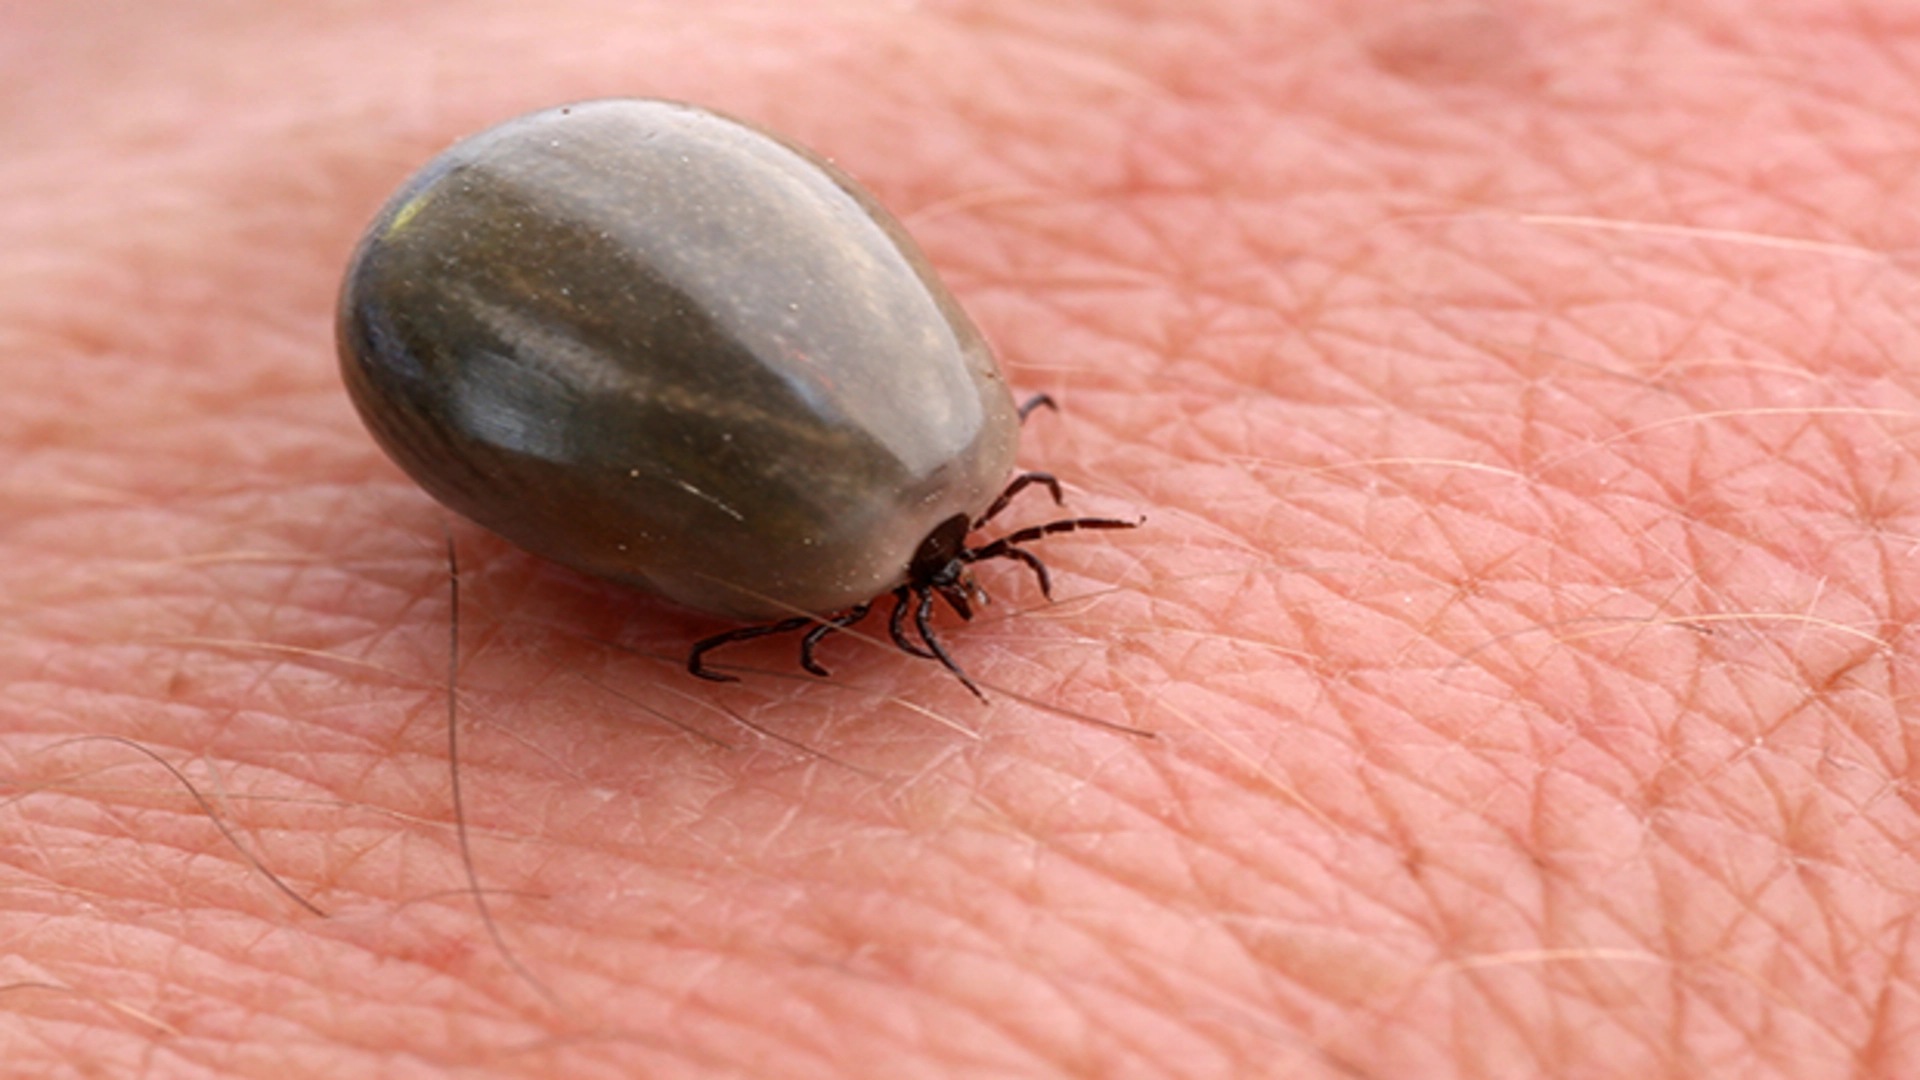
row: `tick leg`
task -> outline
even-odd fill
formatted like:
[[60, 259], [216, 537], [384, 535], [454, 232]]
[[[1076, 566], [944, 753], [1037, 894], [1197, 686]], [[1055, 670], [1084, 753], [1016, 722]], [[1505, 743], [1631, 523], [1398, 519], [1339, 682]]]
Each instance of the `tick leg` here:
[[912, 641], [906, 632], [906, 619], [908, 608], [914, 597], [914, 590], [909, 586], [903, 586], [894, 591], [895, 603], [889, 619], [889, 635], [894, 644], [905, 653], [926, 659], [938, 659], [937, 655]]
[[814, 652], [818, 644], [831, 633], [855, 624], [865, 618], [871, 609], [871, 602], [863, 603], [832, 619], [820, 623], [803, 638], [800, 650], [800, 665], [815, 676], [826, 677], [830, 675], [829, 671], [815, 661]]
[[990, 558], [1008, 557], [1007, 551], [1017, 546], [1051, 535], [1082, 530], [1104, 530], [1137, 528], [1141, 522], [1099, 518], [1075, 518], [1060, 520], [1019, 530], [976, 549], [969, 549], [964, 555], [965, 561], [972, 562]]
[[1023, 423], [1034, 410], [1040, 407], [1044, 407], [1052, 411], [1058, 411], [1057, 403], [1047, 394], [1043, 392], [1034, 395], [1017, 407], [1018, 419]]
[[707, 638], [695, 644], [688, 657], [687, 668], [690, 674], [707, 680], [728, 682], [740, 681], [734, 676], [708, 670], [703, 663], [703, 655], [717, 647], [735, 642], [794, 631], [817, 622], [813, 617], [801, 616], [780, 621], [776, 623], [741, 628]]
[[[987, 548], [967, 552], [963, 557], [966, 562], [976, 562], [983, 558], [1007, 558], [1022, 562], [1034, 572], [1043, 595], [1051, 600], [1051, 584], [1049, 571], [1044, 563], [1034, 553], [1008, 543], [1002, 550], [987, 554], [982, 554]], [[997, 546], [997, 543], [988, 545], [989, 548]]]
[[915, 612], [915, 626], [921, 638], [932, 654], [932, 658], [936, 659], [957, 678], [983, 703], [987, 700], [985, 695], [944, 649], [933, 629], [931, 622], [933, 607], [932, 592], [922, 591]]
[[989, 507], [972, 524], [972, 528], [977, 529], [982, 527], [1004, 510], [1014, 497], [1031, 485], [1038, 484], [1047, 487], [1057, 505], [1064, 505], [1063, 493], [1057, 478], [1046, 472], [1031, 471], [1023, 473], [1016, 477]]

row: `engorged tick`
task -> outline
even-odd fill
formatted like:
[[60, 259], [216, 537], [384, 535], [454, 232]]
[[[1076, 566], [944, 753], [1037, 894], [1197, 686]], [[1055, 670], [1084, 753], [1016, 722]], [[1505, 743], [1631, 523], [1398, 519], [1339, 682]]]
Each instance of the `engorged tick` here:
[[382, 208], [352, 256], [339, 304], [339, 357], [352, 399], [376, 439], [411, 476], [443, 503], [534, 553], [597, 576], [635, 585], [700, 611], [762, 623], [699, 641], [688, 658], [693, 675], [728, 680], [702, 664], [706, 652], [725, 643], [811, 627], [801, 642], [801, 665], [825, 675], [813, 654], [823, 637], [866, 616], [876, 597], [892, 594], [891, 638], [905, 652], [935, 660], [980, 694], [931, 629], [935, 595], [966, 618], [985, 597], [969, 566], [996, 557], [1024, 563], [1050, 593], [1047, 569], [1024, 545], [1056, 532], [1134, 527], [1135, 521], [1065, 518], [970, 547], [966, 538], [1036, 483], [1061, 500], [1060, 484], [1047, 473], [1012, 474], [1021, 420], [1038, 400], [1019, 410], [984, 340], [896, 221], [846, 175], [811, 153], [757, 129], [686, 104], [607, 99], [533, 113], [461, 141], [424, 166]]

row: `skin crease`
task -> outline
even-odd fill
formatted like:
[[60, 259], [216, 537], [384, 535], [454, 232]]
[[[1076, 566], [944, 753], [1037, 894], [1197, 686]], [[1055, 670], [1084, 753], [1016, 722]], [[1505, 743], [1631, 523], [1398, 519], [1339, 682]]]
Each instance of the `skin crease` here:
[[[1906, 676], [1915, 672], [1916, 504], [1913, 138], [1920, 29], [1903, 3], [1776, 4], [987, 3], [195, 5], [44, 4], [0, 16], [0, 366], [0, 538], [0, 777], [0, 1058], [24, 1075], [300, 1076], [1895, 1076], [1920, 1068], [1913, 919], [1920, 906]], [[687, 643], [724, 627], [543, 565], [443, 513], [378, 454], [339, 388], [329, 333], [334, 286], [351, 241], [393, 185], [452, 138], [532, 107], [616, 93], [682, 97], [758, 121], [832, 155], [900, 213], [1000, 350], [1014, 384], [1061, 398], [1029, 424], [1021, 460], [1068, 479], [1073, 511], [1148, 515], [1143, 531], [1048, 541], [1060, 604], [1046, 607], [1012, 564], [982, 574], [1000, 602], [947, 641], [995, 699], [985, 708], [928, 662], [838, 639], [822, 652], [835, 680], [795, 678], [791, 641], [740, 647], [745, 682], [715, 688], [674, 672]], [[444, 525], [463, 560], [462, 776], [475, 868], [515, 972], [467, 895], [446, 785]], [[249, 866], [180, 785], [135, 746], [178, 766], [246, 848], [327, 915], [305, 912]], [[1074, 720], [1063, 711], [1154, 729], [1149, 741]]]

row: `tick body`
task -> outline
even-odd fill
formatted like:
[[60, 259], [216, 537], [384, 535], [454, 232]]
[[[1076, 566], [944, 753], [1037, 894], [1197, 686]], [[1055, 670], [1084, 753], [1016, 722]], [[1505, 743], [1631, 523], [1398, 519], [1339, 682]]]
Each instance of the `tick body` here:
[[[1001, 556], [1041, 568], [1018, 544], [967, 546], [1011, 476], [1022, 416], [985, 342], [899, 225], [849, 178], [811, 153], [749, 126], [685, 104], [610, 99], [532, 113], [455, 144], [405, 184], [381, 210], [352, 257], [339, 304], [338, 338], [344, 378], [360, 414], [387, 453], [441, 502], [528, 550], [585, 572], [640, 587], [700, 611], [788, 628], [840, 626], [877, 596], [898, 593], [894, 638], [910, 651], [952, 663], [925, 625], [935, 593], [966, 611], [972, 561]], [[922, 643], [904, 637], [901, 611], [914, 615]], [[1076, 518], [1072, 527], [1126, 527], [1132, 523]]]

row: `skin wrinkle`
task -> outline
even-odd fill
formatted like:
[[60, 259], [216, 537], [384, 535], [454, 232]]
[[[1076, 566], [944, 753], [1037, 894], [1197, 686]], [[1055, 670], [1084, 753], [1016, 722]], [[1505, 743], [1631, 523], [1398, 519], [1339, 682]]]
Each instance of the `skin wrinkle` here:
[[[1042, 1011], [1039, 1002], [1024, 1001], [1020, 1010], [1004, 1010], [996, 1007], [999, 1000], [989, 988], [991, 984], [982, 982], [977, 991], [963, 996], [972, 998], [972, 1014], [981, 1026], [998, 1032], [1010, 1043], [1035, 1060], [1045, 1060], [1056, 1055], [1047, 1048], [1049, 1029], [1057, 1029], [1057, 1023], [1042, 1024], [1037, 1013]], [[930, 958], [922, 963], [943, 968], [965, 967], [967, 958], [985, 963], [1006, 953], [1000, 944], [1007, 940], [982, 933], [976, 937], [977, 945], [969, 951], [962, 942], [949, 939], [943, 945], [936, 962]], [[1047, 991], [1052, 1003], [1058, 1004], [1065, 988], [1048, 980], [1027, 984]], [[1056, 1010], [1044, 1010], [1050, 1019], [1058, 1020], [1051, 1015]], [[1086, 1010], [1086, 1019], [1092, 1019], [1094, 1011]], [[1023, 966], [1032, 964], [1032, 960], [1023, 960]], [[1099, 1027], [1092, 1023], [1082, 1027]], [[972, 926], [962, 920], [961, 925]]]
[[[815, 970], [832, 970], [841, 974], [851, 974], [857, 978], [865, 974], [864, 969], [876, 954], [872, 942], [862, 942], [862, 951], [865, 963], [858, 964], [858, 969], [848, 970], [842, 965], [832, 965], [826, 969]], [[869, 1012], [865, 1014], [855, 1024], [851, 1024], [852, 1030], [862, 1030], [862, 1032], [874, 1032], [876, 1025]], [[910, 979], [903, 982], [893, 982], [893, 995], [902, 992], [912, 995], [920, 994]], [[750, 1025], [755, 1019], [755, 1012], [758, 1007], [764, 1007], [764, 1003], [756, 1007], [750, 1003], [743, 1003], [743, 1021]], [[956, 1045], [965, 1045], [978, 1041], [961, 1039]], [[860, 934], [854, 934], [854, 940], [860, 940]], [[993, 1026], [993, 1022], [989, 1019], [989, 1026]], [[972, 1049], [979, 1049], [976, 1044]]]
[[[1180, 972], [1165, 972], [1151, 956], [1127, 957], [1122, 944], [1122, 956], [1131, 961], [1127, 966], [1129, 972], [1138, 978], [1142, 985], [1130, 999], [1146, 1013], [1151, 1013], [1155, 1004], [1175, 992], [1172, 983], [1182, 982]], [[1089, 1006], [1086, 1011], [1092, 1027], [1098, 1027], [1097, 1021], [1104, 1015], [1111, 1015], [1107, 1010]], [[1258, 1013], [1243, 1003], [1234, 1002], [1234, 1011], [1242, 1013]], [[1090, 998], [1098, 994], [1097, 983], [1080, 987]], [[1189, 947], [1180, 951], [1189, 953], [1193, 949]], [[1192, 915], [1196, 913], [1172, 913]], [[1197, 1025], [1204, 1030], [1205, 1025]]]
[[[995, 876], [991, 874], [978, 873], [968, 870], [963, 872], [967, 873], [970, 880], [977, 880], [990, 889]], [[991, 943], [997, 940], [1004, 940], [1004, 935], [997, 936], [987, 932], [978, 939], [983, 953], [990, 951]], [[953, 889], [946, 894], [957, 898], [968, 898], [974, 895], [975, 889]], [[991, 910], [988, 906], [970, 902], [967, 906], [983, 912]], [[1020, 1040], [1038, 1053], [1038, 1049], [1031, 1046], [1031, 1039]], [[914, 918], [913, 922], [918, 923], [925, 922], [920, 918]], [[971, 924], [974, 920], [970, 917], [967, 921]], [[984, 1018], [991, 1020], [990, 1016]]]

